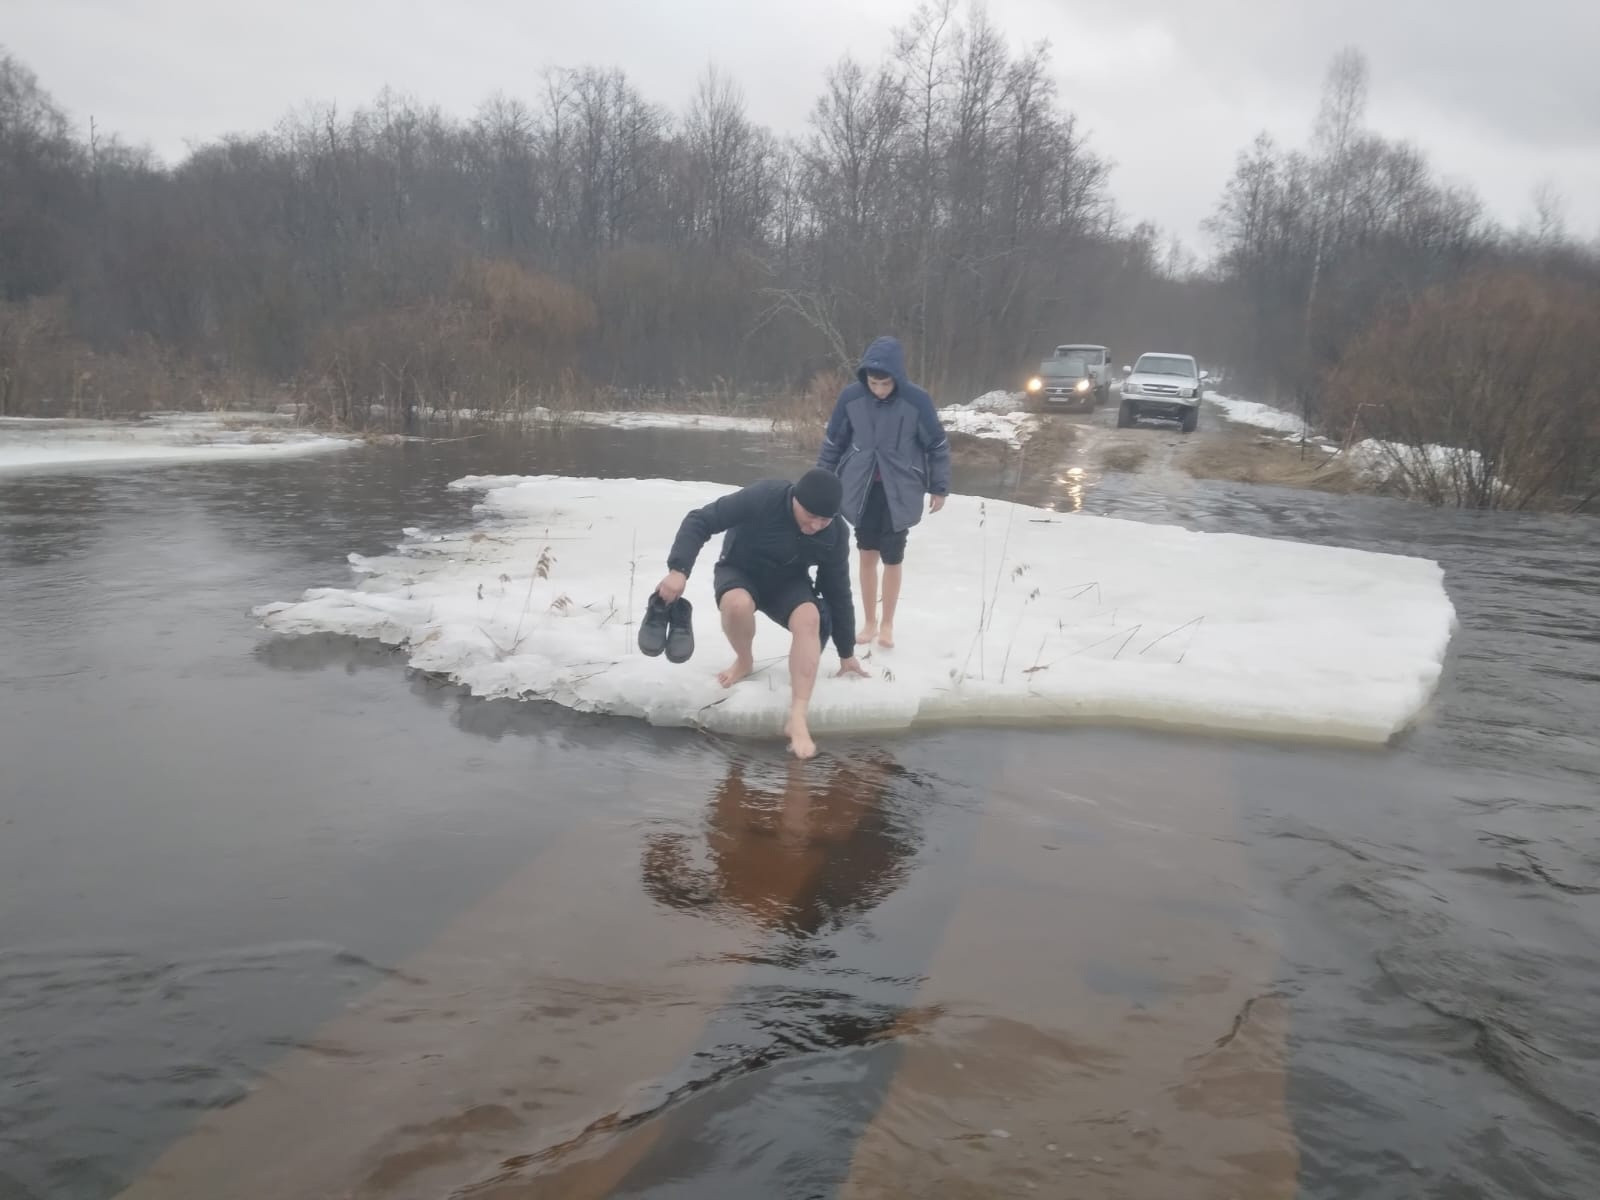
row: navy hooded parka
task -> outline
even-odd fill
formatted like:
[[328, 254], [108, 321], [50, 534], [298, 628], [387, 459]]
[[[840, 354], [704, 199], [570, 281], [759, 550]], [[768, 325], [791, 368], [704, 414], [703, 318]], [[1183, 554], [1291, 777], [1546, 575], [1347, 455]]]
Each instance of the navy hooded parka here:
[[[888, 511], [895, 532], [908, 529], [922, 519], [924, 494], [948, 495], [950, 483], [950, 451], [948, 439], [928, 393], [908, 380], [903, 349], [897, 338], [885, 336], [873, 340], [862, 357], [856, 380], [841, 391], [827, 428], [817, 465], [839, 475], [843, 487], [842, 514], [853, 525], [859, 524], [874, 477], [881, 475]], [[885, 401], [877, 399], [865, 383], [868, 371], [890, 375], [896, 386]]]

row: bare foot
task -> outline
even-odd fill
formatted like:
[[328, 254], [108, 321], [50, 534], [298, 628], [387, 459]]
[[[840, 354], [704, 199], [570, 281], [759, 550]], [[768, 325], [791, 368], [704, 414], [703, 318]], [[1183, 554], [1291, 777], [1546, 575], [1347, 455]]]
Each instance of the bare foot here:
[[731, 666], [718, 674], [717, 678], [719, 683], [725, 688], [729, 688], [750, 674], [753, 668], [753, 663], [752, 659], [737, 658]]
[[789, 738], [789, 748], [796, 758], [808, 759], [816, 755], [816, 745], [809, 733], [806, 721], [802, 718], [797, 720], [792, 714], [784, 723], [784, 732]]
[[891, 649], [895, 646], [893, 631], [892, 627], [886, 624], [882, 628], [877, 638], [878, 645], [886, 649]]
[[857, 635], [855, 644], [862, 645], [872, 642], [877, 635], [878, 631], [876, 624], [866, 624]]

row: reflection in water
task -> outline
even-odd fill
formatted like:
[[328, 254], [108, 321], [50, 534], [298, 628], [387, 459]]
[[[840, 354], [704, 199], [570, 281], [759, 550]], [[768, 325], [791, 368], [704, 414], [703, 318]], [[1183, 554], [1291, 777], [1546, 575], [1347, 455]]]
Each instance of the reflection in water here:
[[582, 1170], [547, 1180], [560, 1195], [757, 1195], [781, 1177], [807, 1194], [830, 1195], [848, 1172], [856, 1137], [872, 1119], [899, 1062], [895, 1036], [912, 1026], [917, 978], [883, 979], [855, 925], [904, 883], [917, 840], [899, 806], [920, 782], [880, 751], [851, 760], [772, 764], [734, 758], [710, 798], [700, 835], [665, 834], [648, 837], [641, 854], [644, 890], [661, 905], [701, 914], [753, 934], [762, 948], [742, 957], [748, 972], [708, 1024], [700, 1044], [671, 1079], [673, 1100], [629, 1137], [609, 1147], [606, 1159], [626, 1166], [604, 1190], [586, 1190], [593, 1177]]
[[[1083, 511], [1086, 489], [1086, 472], [1084, 468], [1075, 466], [1067, 469], [1056, 477], [1056, 481], [1063, 489], [1067, 511], [1078, 512]], [[1061, 505], [1051, 505], [1059, 509]]]
[[761, 928], [803, 939], [840, 927], [881, 900], [904, 877], [904, 864], [914, 848], [904, 831], [895, 826], [885, 808], [889, 779], [900, 770], [886, 755], [878, 754], [859, 760], [834, 762], [819, 776], [817, 764], [786, 762], [780, 784], [773, 790], [751, 785], [745, 777], [752, 765], [736, 758], [712, 795], [702, 845], [679, 833], [649, 837], [643, 856], [643, 882], [651, 897], [668, 906], [734, 915]]

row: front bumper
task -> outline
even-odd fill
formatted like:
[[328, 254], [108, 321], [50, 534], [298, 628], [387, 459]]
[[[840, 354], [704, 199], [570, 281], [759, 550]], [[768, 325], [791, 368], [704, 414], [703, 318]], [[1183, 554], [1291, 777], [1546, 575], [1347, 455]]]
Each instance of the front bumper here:
[[1135, 408], [1141, 417], [1162, 418], [1180, 420], [1199, 407], [1200, 401], [1198, 397], [1186, 398], [1167, 396], [1123, 393], [1123, 402]]
[[1059, 387], [1055, 386], [1048, 386], [1033, 394], [1036, 398], [1048, 405], [1062, 407], [1076, 406], [1085, 407], [1091, 406], [1097, 397], [1094, 388], [1079, 392], [1074, 386]]

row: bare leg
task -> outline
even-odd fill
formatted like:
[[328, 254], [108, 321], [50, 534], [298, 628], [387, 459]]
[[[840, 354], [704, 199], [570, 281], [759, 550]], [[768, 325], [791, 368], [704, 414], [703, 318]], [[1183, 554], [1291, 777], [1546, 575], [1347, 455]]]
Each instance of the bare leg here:
[[858, 645], [871, 643], [878, 633], [877, 609], [878, 571], [880, 551], [860, 550], [860, 573], [861, 589], [864, 612], [864, 620], [856, 639]]
[[803, 848], [808, 840], [811, 806], [811, 791], [807, 784], [806, 769], [797, 761], [792, 761], [788, 764], [786, 781], [779, 812], [778, 823], [780, 837], [789, 844]]
[[789, 659], [792, 696], [790, 712], [783, 729], [790, 740], [790, 748], [797, 758], [810, 758], [816, 753], [816, 747], [808, 728], [807, 712], [817, 673], [821, 654], [820, 629], [820, 615], [815, 604], [806, 602], [795, 609], [789, 620], [792, 641]]
[[879, 645], [885, 648], [892, 648], [894, 644], [893, 628], [902, 579], [902, 564], [883, 566], [883, 586], [882, 617], [877, 640]]
[[734, 587], [724, 594], [719, 606], [723, 631], [737, 654], [733, 664], [716, 677], [723, 687], [730, 687], [748, 675], [753, 668], [752, 648], [755, 631], [755, 602], [749, 591]]

